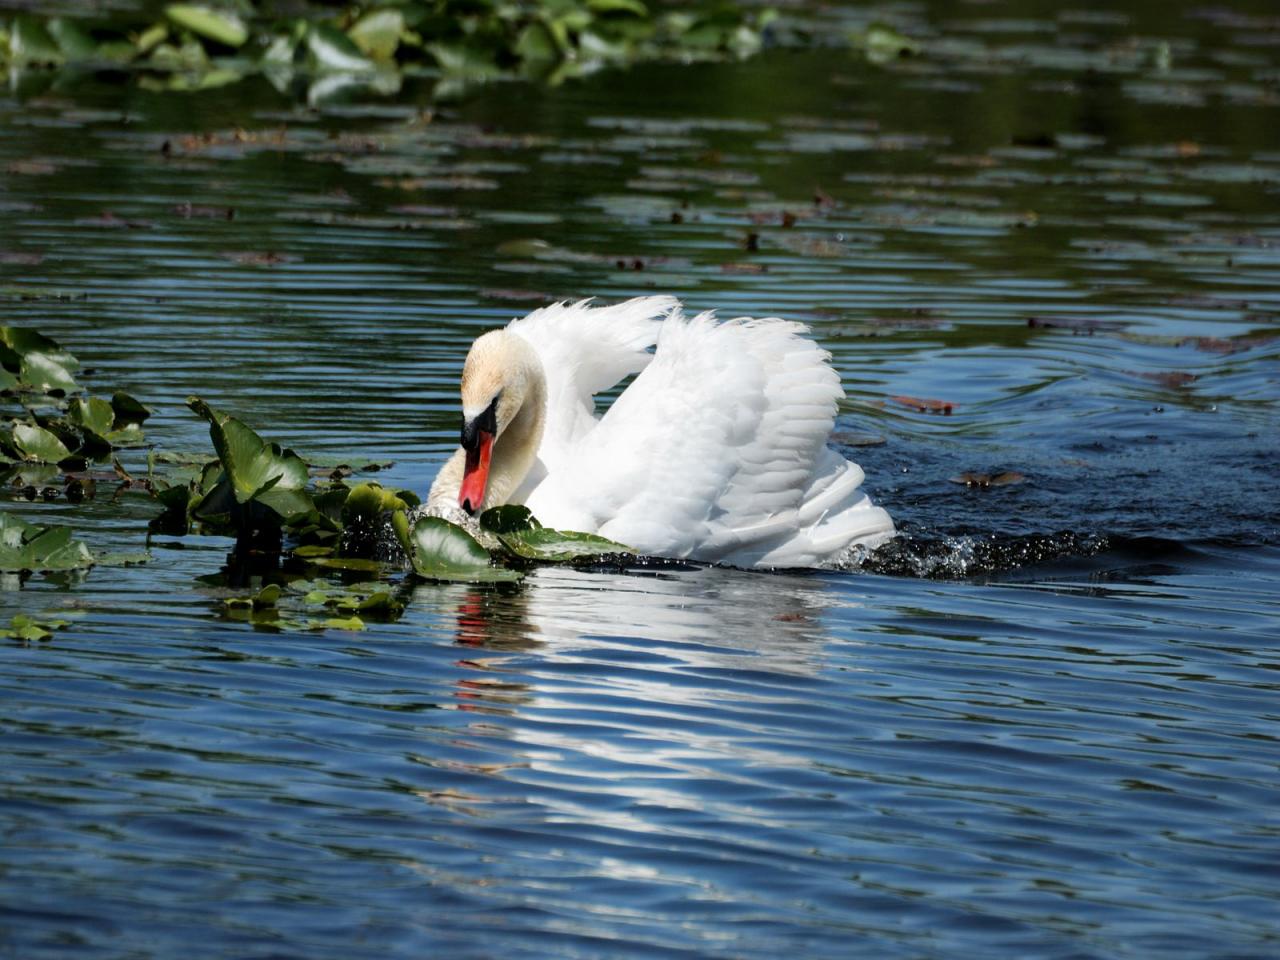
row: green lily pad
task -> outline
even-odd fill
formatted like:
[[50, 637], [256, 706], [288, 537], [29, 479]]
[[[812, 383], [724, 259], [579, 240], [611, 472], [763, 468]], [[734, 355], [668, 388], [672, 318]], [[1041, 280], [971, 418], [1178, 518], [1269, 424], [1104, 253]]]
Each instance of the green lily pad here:
[[373, 61], [366, 56], [351, 38], [334, 27], [321, 23], [311, 25], [306, 38], [307, 47], [318, 69], [344, 72], [368, 72], [374, 69]]
[[65, 58], [70, 61], [80, 61], [94, 59], [97, 55], [98, 45], [88, 31], [78, 23], [71, 19], [59, 17], [49, 20], [46, 26], [50, 35]]
[[309, 476], [306, 463], [292, 451], [284, 450], [277, 444], [267, 442], [241, 421], [215, 411], [199, 398], [188, 398], [188, 406], [210, 423], [211, 438], [236, 502], [241, 505], [254, 501], [265, 505], [286, 520], [313, 512], [314, 505], [310, 497], [304, 492]]
[[19, 378], [21, 384], [31, 389], [47, 393], [57, 391], [74, 392], [78, 387], [68, 368], [52, 354], [32, 352], [22, 356]]
[[110, 403], [99, 398], [75, 399], [68, 407], [68, 418], [73, 424], [98, 436], [104, 437], [112, 431], [115, 420], [115, 413]]
[[267, 584], [256, 593], [246, 597], [235, 597], [224, 599], [222, 604], [228, 609], [250, 609], [257, 610], [275, 608], [281, 596], [281, 587], [277, 584]]
[[20, 357], [32, 353], [47, 354], [52, 361], [69, 370], [75, 370], [80, 365], [74, 356], [62, 348], [57, 341], [37, 331], [26, 328], [6, 326], [0, 326], [0, 342]]
[[640, 17], [649, 17], [649, 9], [639, 0], [587, 0], [586, 5], [589, 11], [597, 14], [628, 13]]
[[393, 58], [401, 40], [405, 27], [404, 15], [401, 11], [392, 9], [378, 9], [365, 14], [347, 30], [347, 35], [361, 52], [375, 60], [387, 61]]
[[376, 481], [365, 481], [352, 488], [343, 504], [341, 514], [344, 525], [348, 527], [361, 525], [372, 526], [383, 512], [391, 510], [402, 511], [409, 509], [410, 504], [395, 491], [388, 490]]
[[375, 560], [356, 557], [339, 557], [325, 556], [323, 557], [308, 558], [311, 563], [327, 569], [374, 574], [384, 573], [382, 564]]
[[14, 446], [24, 460], [34, 462], [52, 464], [59, 463], [72, 457], [72, 453], [52, 432], [34, 424], [18, 424], [13, 429], [12, 437]]
[[855, 45], [861, 48], [869, 61], [875, 64], [883, 64], [893, 60], [918, 55], [922, 50], [922, 45], [917, 41], [888, 26], [881, 24], [872, 24], [863, 32], [852, 35], [851, 39]]
[[73, 400], [69, 405], [67, 419], [85, 434], [87, 443], [90, 447], [107, 448], [135, 445], [144, 441], [143, 431], [137, 422], [121, 422], [112, 403], [93, 397]]
[[338, 629], [352, 631], [362, 631], [366, 629], [364, 622], [359, 616], [353, 616], [346, 618], [330, 618], [314, 625], [319, 628]]
[[19, 614], [12, 617], [9, 627], [0, 629], [0, 637], [26, 642], [38, 641], [42, 642], [52, 639], [53, 632], [69, 625], [69, 621], [62, 619], [55, 619], [49, 620], [37, 619], [25, 614]]
[[231, 11], [193, 4], [170, 4], [165, 9], [165, 16], [178, 27], [188, 30], [197, 35], [231, 47], [241, 47], [248, 38], [248, 30], [243, 20]]
[[152, 411], [130, 395], [122, 391], [115, 391], [110, 402], [115, 415], [115, 423], [118, 425], [126, 423], [142, 423], [152, 415]]
[[42, 571], [61, 571], [86, 568], [95, 564], [95, 558], [82, 541], [72, 539], [71, 528], [63, 526], [39, 526], [28, 524], [14, 515], [0, 513], [0, 572]]
[[466, 530], [441, 518], [425, 517], [418, 520], [411, 530], [407, 530], [407, 520], [403, 512], [396, 512], [393, 523], [404, 544], [414, 571], [420, 577], [436, 581], [479, 582], [514, 581], [522, 576], [521, 572], [492, 565], [490, 555]]
[[626, 546], [592, 534], [544, 528], [525, 506], [505, 505], [485, 511], [480, 518], [481, 527], [497, 536], [504, 546], [514, 554], [526, 559], [557, 563], [619, 553], [634, 554], [634, 550]]
[[22, 64], [40, 64], [49, 65], [62, 63], [65, 57], [43, 23], [34, 17], [26, 15], [18, 15], [13, 20], [9, 34], [9, 57], [12, 62]]

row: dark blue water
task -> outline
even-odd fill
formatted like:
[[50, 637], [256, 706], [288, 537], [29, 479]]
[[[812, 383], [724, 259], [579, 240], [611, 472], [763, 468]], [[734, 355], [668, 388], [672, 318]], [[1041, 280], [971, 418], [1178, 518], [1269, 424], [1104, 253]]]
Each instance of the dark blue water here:
[[[646, 67], [552, 90], [504, 83], [443, 107], [413, 86], [393, 100], [306, 107], [256, 82], [189, 98], [85, 79], [25, 81], [0, 104], [0, 323], [39, 327], [76, 353], [96, 394], [123, 387], [156, 408], [147, 436], [160, 450], [210, 451], [207, 431], [183, 404], [195, 393], [314, 458], [391, 464], [377, 478], [423, 492], [456, 438], [456, 375], [473, 336], [551, 298], [673, 292], [695, 308], [800, 318], [832, 353], [849, 395], [836, 436], [905, 533], [860, 571], [773, 575], [707, 568], [541, 569], [517, 587], [433, 586], [385, 575], [407, 605], [401, 618], [355, 630], [278, 631], [225, 618], [227, 540], [155, 536], [147, 565], [0, 581], [0, 620], [19, 612], [70, 620], [49, 642], [6, 642], [0, 693], [0, 957], [225, 957], [1273, 957], [1280, 949], [1280, 647], [1280, 178], [1274, 26], [1253, 8], [1092, 13], [993, 6], [900, 13], [933, 54], [877, 69], [845, 50], [776, 51], [743, 65]], [[13, 488], [0, 509], [71, 526], [97, 550], [144, 550], [154, 503], [105, 483], [94, 501], [29, 503]], [[943, 401], [950, 414], [923, 412], [895, 396]], [[967, 485], [954, 478], [1004, 473], [1017, 482]], [[145, 450], [124, 463], [145, 474]]]

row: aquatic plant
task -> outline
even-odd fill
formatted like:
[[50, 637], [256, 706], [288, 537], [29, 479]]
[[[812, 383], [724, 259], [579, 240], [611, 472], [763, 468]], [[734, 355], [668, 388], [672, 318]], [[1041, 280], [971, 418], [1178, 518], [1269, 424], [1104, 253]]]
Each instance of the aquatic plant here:
[[81, 569], [94, 565], [96, 558], [82, 541], [73, 538], [71, 528], [64, 526], [47, 526], [30, 524], [18, 517], [7, 513], [0, 513], [0, 572], [13, 573], [27, 573], [39, 571], [64, 571]]
[[319, 4], [278, 16], [272, 3], [229, 0], [219, 3], [168, 3], [156, 20], [132, 11], [76, 16], [18, 13], [0, 21], [0, 66], [27, 70], [74, 65], [130, 71], [144, 86], [186, 90], [211, 88], [260, 73], [283, 91], [300, 77], [311, 83], [313, 98], [356, 83], [389, 93], [397, 89], [404, 74], [429, 73], [442, 77], [437, 93], [447, 94], [466, 84], [515, 74], [556, 81], [609, 64], [659, 58], [704, 59], [751, 55], [759, 49], [774, 14], [770, 9], [747, 10], [726, 1], [663, 11], [641, 0], [545, 0], [519, 3], [500, 0], [404, 0], [373, 5], [351, 4], [338, 10]]

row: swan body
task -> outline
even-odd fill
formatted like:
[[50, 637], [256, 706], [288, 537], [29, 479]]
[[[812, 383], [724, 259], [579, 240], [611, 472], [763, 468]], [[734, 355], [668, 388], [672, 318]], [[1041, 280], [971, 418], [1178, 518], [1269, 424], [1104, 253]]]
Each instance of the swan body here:
[[[461, 386], [463, 413], [462, 445], [442, 467], [429, 493], [425, 512], [437, 515], [475, 514], [502, 503], [523, 503], [547, 527], [596, 533], [647, 554], [748, 567], [806, 567], [838, 564], [858, 549], [872, 549], [895, 535], [891, 518], [860, 489], [864, 471], [826, 445], [843, 392], [826, 353], [804, 335], [803, 325], [776, 319], [718, 321], [709, 312], [687, 319], [674, 298], [653, 296], [599, 308], [586, 302], [550, 305], [476, 339], [464, 365]], [[594, 395], [638, 374], [602, 416], [596, 415]]]

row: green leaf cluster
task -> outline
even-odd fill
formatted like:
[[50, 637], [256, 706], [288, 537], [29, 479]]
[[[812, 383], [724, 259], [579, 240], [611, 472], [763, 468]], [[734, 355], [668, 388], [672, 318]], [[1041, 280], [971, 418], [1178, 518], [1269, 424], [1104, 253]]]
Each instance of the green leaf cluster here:
[[515, 74], [557, 81], [608, 64], [661, 58], [700, 59], [750, 55], [760, 49], [764, 31], [774, 17], [772, 10], [747, 10], [724, 0], [664, 9], [644, 0], [400, 0], [334, 7], [318, 3], [303, 7], [300, 15], [275, 16], [278, 5], [246, 0], [164, 4], [157, 20], [122, 12], [108, 18], [75, 18], [19, 13], [0, 21], [0, 65], [24, 70], [73, 64], [127, 66], [141, 75], [144, 85], [187, 90], [211, 88], [260, 72], [283, 90], [300, 74], [312, 81], [311, 97], [358, 82], [388, 92], [397, 90], [403, 73], [433, 71], [443, 76], [438, 92], [445, 94], [469, 83]]
[[493, 582], [519, 580], [532, 562], [555, 563], [593, 561], [621, 554], [633, 555], [631, 548], [592, 534], [558, 531], [542, 527], [525, 506], [506, 505], [487, 510], [479, 519], [480, 530], [494, 537], [498, 545], [493, 551], [487, 549], [467, 530], [442, 518], [429, 516], [421, 518], [411, 525], [405, 513], [397, 512], [393, 517], [393, 527], [409, 559], [413, 572], [421, 578], [436, 581]]
[[10, 624], [6, 627], [0, 626], [0, 636], [27, 644], [37, 641], [43, 642], [52, 639], [54, 632], [69, 625], [70, 621], [59, 618], [48, 619], [36, 618], [26, 614], [17, 614], [11, 618]]
[[0, 513], [0, 572], [15, 573], [42, 571], [65, 571], [86, 568], [97, 562], [83, 541], [73, 539], [71, 528], [63, 526], [45, 526], [29, 524], [17, 517], [7, 513]]
[[269, 583], [255, 593], [221, 600], [223, 616], [273, 630], [313, 630], [330, 628], [357, 631], [364, 630], [366, 620], [389, 622], [399, 619], [405, 606], [385, 584], [375, 581], [338, 586], [323, 580], [296, 580], [283, 584]]
[[[0, 465], [6, 463], [54, 465], [104, 457], [116, 448], [141, 444], [144, 438], [141, 424], [151, 412], [128, 394], [117, 391], [109, 401], [91, 396], [72, 396], [82, 392], [74, 377], [79, 361], [51, 338], [32, 329], [6, 326], [0, 327], [0, 393], [23, 412], [0, 427]], [[42, 405], [44, 412], [37, 413], [32, 407]]]

